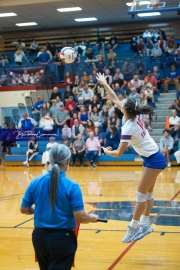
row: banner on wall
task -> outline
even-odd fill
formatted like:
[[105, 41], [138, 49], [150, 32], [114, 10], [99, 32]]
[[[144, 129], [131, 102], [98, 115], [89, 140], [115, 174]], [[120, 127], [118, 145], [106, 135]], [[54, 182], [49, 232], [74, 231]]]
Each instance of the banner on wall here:
[[20, 86], [27, 85], [25, 86], [31, 85], [35, 85], [43, 83], [45, 79], [45, 68], [43, 67], [27, 67], [25, 68], [10, 68], [6, 69], [7, 81], [7, 85], [10, 86]]

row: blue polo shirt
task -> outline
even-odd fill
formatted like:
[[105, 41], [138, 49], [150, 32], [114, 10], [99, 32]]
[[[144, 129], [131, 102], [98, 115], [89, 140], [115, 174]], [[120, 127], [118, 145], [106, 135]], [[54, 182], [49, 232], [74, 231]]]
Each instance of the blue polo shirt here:
[[45, 53], [41, 53], [39, 57], [39, 62], [43, 63], [47, 63], [50, 59], [50, 57], [48, 53], [46, 51]]
[[44, 100], [39, 100], [41, 101], [37, 101], [34, 105], [34, 108], [40, 111], [41, 107], [42, 109], [42, 104], [46, 103], [46, 101]]
[[81, 189], [80, 190], [79, 184], [66, 177], [65, 172], [60, 172], [60, 175], [58, 185], [58, 189], [57, 194], [58, 194], [53, 211], [51, 209], [49, 200], [50, 184], [50, 179], [51, 171], [48, 171], [47, 173], [36, 178], [31, 182], [26, 191], [23, 197], [22, 202], [20, 206], [30, 208], [33, 204], [35, 205], [34, 218], [34, 225], [39, 228], [56, 228], [60, 229], [71, 228], [75, 228], [76, 224], [75, 219], [73, 215], [73, 212], [84, 210], [84, 206]]
[[78, 67], [79, 66], [78, 59], [79, 57], [80, 59], [80, 54], [78, 54], [77, 53], [76, 58], [71, 65], [73, 67]]
[[171, 70], [168, 75], [167, 77], [171, 79], [177, 78], [180, 74], [179, 73], [177, 70], [173, 71]]

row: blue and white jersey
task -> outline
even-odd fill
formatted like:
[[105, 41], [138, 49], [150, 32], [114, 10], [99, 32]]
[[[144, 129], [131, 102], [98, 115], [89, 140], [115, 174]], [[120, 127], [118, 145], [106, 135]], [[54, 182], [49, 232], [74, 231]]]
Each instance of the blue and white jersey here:
[[148, 157], [154, 154], [159, 151], [158, 145], [156, 144], [149, 134], [145, 127], [143, 122], [142, 121], [138, 115], [134, 120], [129, 119], [127, 122], [125, 122], [121, 129], [122, 129], [121, 134], [121, 142], [128, 142], [135, 150], [139, 155], [146, 157]]

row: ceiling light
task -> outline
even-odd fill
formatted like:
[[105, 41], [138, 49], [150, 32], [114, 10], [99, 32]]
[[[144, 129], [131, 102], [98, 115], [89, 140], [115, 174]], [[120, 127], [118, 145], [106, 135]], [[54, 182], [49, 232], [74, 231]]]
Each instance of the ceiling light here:
[[0, 17], [6, 17], [17, 16], [17, 14], [13, 13], [0, 13]]
[[[147, 5], [152, 3], [149, 1], [139, 1], [141, 2], [135, 2], [134, 5], [136, 5], [138, 3], [140, 5]], [[125, 4], [128, 6], [132, 6], [133, 4], [133, 2], [130, 2]]]
[[90, 17], [92, 18], [79, 18], [74, 20], [78, 22], [92, 21], [96, 21], [98, 19], [94, 17]]
[[25, 26], [30, 26], [37, 25], [37, 23], [35, 22], [30, 22], [28, 23], [17, 23], [16, 25], [20, 27]]
[[83, 10], [79, 7], [74, 7], [70, 8], [64, 8], [56, 9], [60, 12], [67, 12], [76, 11]]
[[139, 13], [137, 14], [139, 17], [143, 17], [154, 16], [158, 16], [162, 14], [158, 12], [151, 12], [149, 13]]

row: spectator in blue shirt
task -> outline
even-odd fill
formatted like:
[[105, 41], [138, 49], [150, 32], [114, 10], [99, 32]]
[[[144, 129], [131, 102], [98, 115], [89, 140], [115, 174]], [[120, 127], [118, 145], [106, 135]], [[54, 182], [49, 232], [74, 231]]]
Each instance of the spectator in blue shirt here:
[[25, 114], [27, 113], [23, 114], [23, 118], [19, 121], [18, 126], [19, 129], [30, 130], [34, 128], [36, 125], [37, 127], [37, 122], [33, 119], [27, 116], [29, 115]]
[[118, 148], [120, 140], [120, 133], [115, 126], [111, 125], [109, 131], [106, 135], [105, 139], [105, 143], [104, 147], [110, 147], [113, 149], [111, 150], [116, 150]]
[[161, 75], [160, 74], [157, 66], [156, 65], [153, 69], [152, 77], [153, 75], [155, 77], [157, 82], [157, 87], [159, 91], [161, 88]]
[[129, 98], [132, 98], [137, 100], [140, 99], [140, 96], [137, 92], [136, 88], [131, 88], [131, 93], [129, 94]]
[[[49, 159], [52, 166], [52, 170], [47, 172], [47, 173], [36, 178], [30, 183], [23, 197], [20, 210], [22, 214], [30, 215], [34, 215], [34, 224], [35, 228], [32, 235], [32, 240], [40, 269], [63, 269], [70, 270], [72, 265], [77, 247], [77, 240], [74, 233], [74, 228], [76, 228], [76, 221], [84, 224], [98, 221], [98, 216], [94, 214], [87, 214], [84, 210], [84, 205], [81, 190], [79, 184], [73, 181], [66, 176], [66, 171], [68, 170], [71, 153], [68, 147], [60, 143], [59, 145], [52, 147], [49, 153]], [[35, 208], [31, 206], [34, 204]]]
[[39, 95], [37, 98], [37, 101], [34, 105], [34, 111], [32, 111], [32, 115], [34, 120], [37, 122], [41, 121], [40, 120], [40, 111], [42, 107], [43, 104], [47, 102], [46, 101], [41, 99], [41, 98]]
[[175, 64], [176, 62], [176, 67], [179, 68], [180, 68], [180, 49], [177, 49], [177, 54], [175, 54], [174, 58]]
[[113, 89], [117, 96], [120, 94], [120, 95], [124, 96], [124, 90], [121, 88], [120, 87], [119, 83], [116, 83], [114, 89]]
[[42, 48], [41, 50], [41, 54], [39, 56], [39, 64], [44, 65], [48, 65], [51, 60], [50, 55], [47, 53], [45, 48]]
[[168, 86], [171, 85], [175, 85], [176, 91], [177, 92], [179, 92], [179, 80], [180, 74], [178, 70], [177, 70], [175, 65], [172, 65], [171, 68], [171, 70], [168, 75], [164, 83], [165, 92], [168, 93]]

